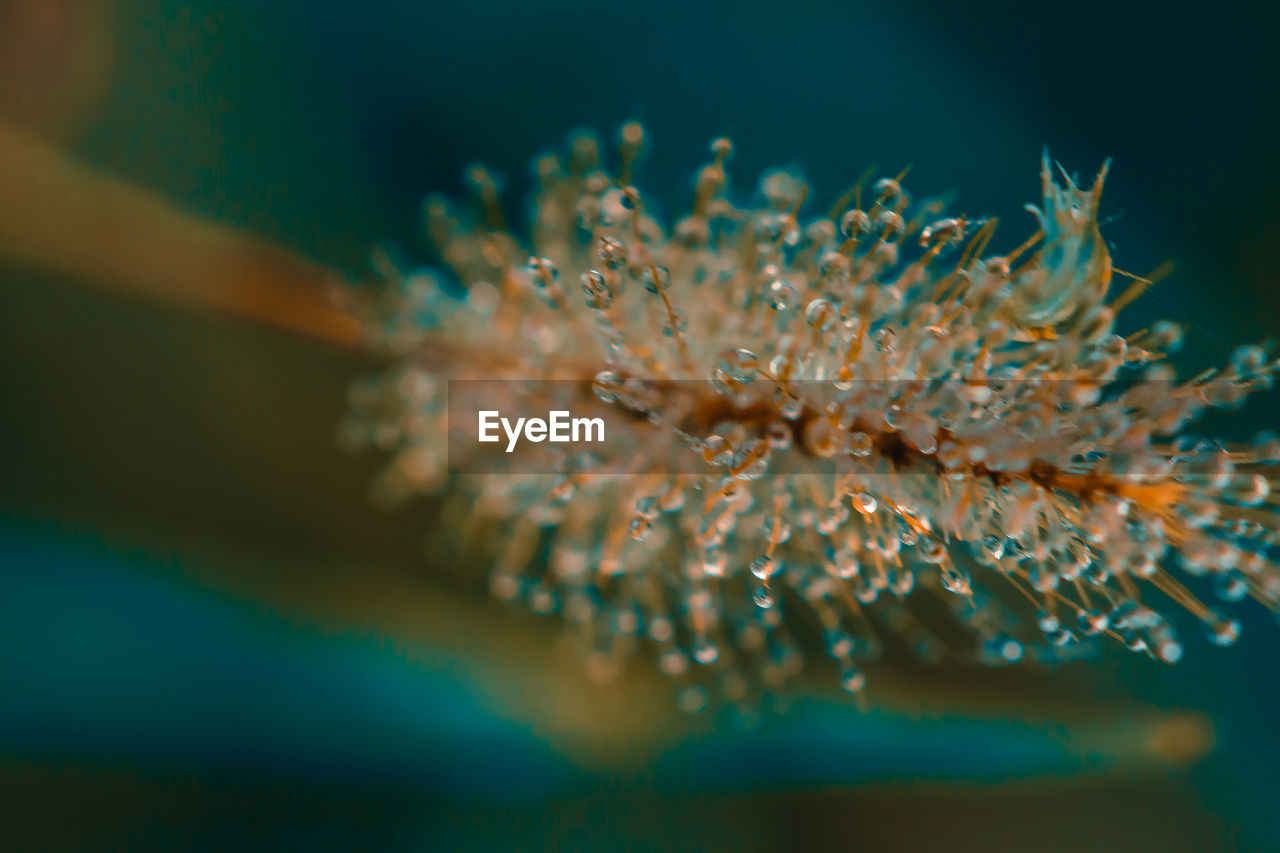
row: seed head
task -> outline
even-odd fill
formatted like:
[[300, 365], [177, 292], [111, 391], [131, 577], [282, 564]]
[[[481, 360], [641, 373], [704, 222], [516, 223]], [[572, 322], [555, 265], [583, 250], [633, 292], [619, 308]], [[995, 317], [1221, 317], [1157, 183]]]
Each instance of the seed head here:
[[[1137, 294], [1132, 287], [1108, 302], [1114, 270], [1097, 221], [1106, 165], [1087, 191], [1057, 180], [1044, 157], [1035, 233], [1012, 253], [987, 254], [996, 221], [943, 215], [936, 200], [913, 201], [898, 176], [860, 183], [830, 215], [802, 216], [809, 189], [797, 173], [777, 169], [764, 175], [756, 203], [740, 207], [728, 194], [729, 139], [712, 142], [712, 161], [696, 172], [691, 210], [666, 226], [630, 181], [648, 134], [633, 122], [621, 129], [617, 175], [608, 170], [595, 137], [578, 132], [566, 156], [541, 157], [531, 234], [505, 232], [489, 172], [473, 170], [480, 220], [438, 198], [425, 205], [425, 228], [466, 297], [450, 294], [437, 271], [396, 278], [369, 324], [371, 337], [399, 358], [392, 371], [354, 387], [344, 437], [394, 454], [380, 491], [391, 497], [449, 487], [478, 523], [495, 525], [490, 584], [501, 596], [562, 617], [593, 660], [622, 659], [647, 646], [663, 671], [686, 684], [687, 708], [703, 708], [707, 681], [736, 701], [783, 688], [802, 664], [789, 613], [809, 611], [799, 622], [818, 625], [846, 690], [859, 693], [867, 680], [859, 664], [880, 654], [884, 640], [991, 664], [1064, 659], [1106, 641], [1172, 663], [1183, 649], [1168, 619], [1154, 608], [1171, 600], [1203, 622], [1213, 643], [1234, 643], [1240, 622], [1203, 604], [1183, 580], [1207, 574], [1227, 602], [1251, 596], [1273, 611], [1280, 605], [1276, 521], [1270, 501], [1280, 442], [1270, 433], [1243, 447], [1180, 436], [1206, 408], [1231, 406], [1272, 383], [1278, 364], [1266, 348], [1242, 346], [1224, 368], [1179, 382], [1162, 360], [1181, 342], [1181, 329], [1166, 320], [1124, 338], [1115, 332], [1116, 313]], [[509, 408], [546, 408], [548, 401], [605, 417], [621, 437], [588, 452], [538, 444], [518, 463], [492, 448], [453, 443], [443, 380], [501, 382]]]

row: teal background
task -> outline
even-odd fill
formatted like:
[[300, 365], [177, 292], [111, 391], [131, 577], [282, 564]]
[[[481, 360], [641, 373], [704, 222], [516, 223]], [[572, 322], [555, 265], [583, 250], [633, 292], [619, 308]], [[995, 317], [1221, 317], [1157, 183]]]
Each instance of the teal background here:
[[[817, 695], [743, 733], [723, 718], [673, 730], [645, 762], [589, 764], [493, 696], [481, 671], [493, 662], [455, 646], [337, 622], [307, 603], [311, 572], [358, 572], [425, 601], [436, 587], [486, 608], [473, 569], [438, 556], [453, 549], [426, 502], [387, 515], [369, 508], [364, 495], [378, 460], [342, 457], [330, 440], [345, 382], [373, 365], [326, 348], [213, 319], [115, 299], [28, 269], [0, 267], [0, 830], [21, 849], [477, 849], [1280, 850], [1275, 776], [1278, 628], [1267, 614], [1245, 608], [1242, 645], [1225, 651], [1200, 642], [1190, 619], [1186, 660], [1172, 669], [1114, 653], [1090, 666], [1051, 673], [943, 676], [912, 672], [927, 693], [985, 696], [996, 713], [857, 711]], [[675, 210], [710, 138], [728, 132], [738, 145], [732, 175], [743, 191], [768, 164], [799, 164], [825, 203], [873, 161], [892, 171], [913, 163], [910, 186], [923, 193], [957, 190], [957, 210], [1002, 216], [999, 240], [1014, 246], [1029, 227], [1041, 146], [1082, 175], [1115, 158], [1105, 202], [1115, 263], [1139, 274], [1174, 256], [1178, 271], [1130, 309], [1133, 329], [1163, 315], [1188, 324], [1187, 370], [1225, 359], [1233, 343], [1276, 335], [1280, 162], [1276, 157], [1280, 22], [1272, 5], [1009, 4], [475, 3], [222, 2], [126, 4], [115, 20], [117, 53], [111, 95], [75, 148], [80, 158], [163, 192], [190, 209], [297, 249], [354, 279], [377, 241], [429, 262], [411, 227], [425, 191], [460, 192], [463, 167], [481, 159], [508, 177], [507, 204], [518, 211], [529, 188], [528, 160], [581, 124], [609, 131], [631, 116], [644, 120], [655, 145], [640, 177]], [[1080, 751], [1067, 736], [1095, 723], [1043, 721], [1059, 701], [1113, 707], [1102, 729], [1125, 732], [1139, 709], [1196, 709], [1214, 721], [1217, 750], [1189, 768], [1131, 767], [1109, 746]], [[1278, 422], [1272, 398], [1209, 425], [1234, 438]]]

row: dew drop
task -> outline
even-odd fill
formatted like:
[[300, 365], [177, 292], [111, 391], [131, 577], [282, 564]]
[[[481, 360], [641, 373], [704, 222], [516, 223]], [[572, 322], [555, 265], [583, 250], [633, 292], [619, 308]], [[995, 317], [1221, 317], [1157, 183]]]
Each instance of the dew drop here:
[[767, 288], [767, 300], [770, 307], [775, 311], [787, 311], [795, 305], [797, 297], [794, 287], [784, 280], [778, 279], [771, 282]]
[[854, 508], [865, 515], [869, 515], [877, 511], [878, 505], [876, 498], [867, 491], [856, 492], [852, 497], [852, 501]]
[[838, 318], [838, 312], [834, 305], [826, 298], [819, 297], [811, 301], [806, 308], [805, 316], [807, 322], [811, 327], [820, 332], [826, 331], [834, 325]]
[[591, 309], [602, 310], [609, 308], [613, 300], [613, 294], [603, 274], [595, 270], [590, 270], [582, 274], [581, 281], [587, 304]]
[[840, 222], [840, 229], [843, 236], [847, 238], [859, 237], [869, 232], [871, 225], [869, 216], [863, 211], [855, 208], [847, 211], [842, 215]]
[[616, 373], [610, 370], [606, 370], [598, 372], [593, 380], [592, 387], [597, 398], [606, 403], [614, 403], [618, 398], [618, 393], [623, 383], [621, 377]]
[[1048, 635], [1058, 631], [1061, 626], [1060, 621], [1056, 615], [1045, 611], [1039, 611], [1036, 616], [1037, 624], [1041, 631]]
[[941, 565], [947, 558], [947, 548], [941, 540], [933, 536], [927, 536], [920, 541], [915, 552], [923, 562], [933, 565]]
[[[664, 316], [661, 328], [664, 335], [668, 337], [674, 337], [684, 334], [687, 329], [688, 320], [686, 312], [678, 308], [673, 308], [671, 312]], [[674, 316], [674, 324], [671, 318]]]
[[625, 244], [613, 237], [602, 237], [599, 243], [597, 254], [601, 262], [610, 269], [618, 269], [625, 261], [627, 253]]
[[939, 574], [942, 585], [947, 591], [957, 595], [966, 596], [972, 594], [972, 585], [968, 573], [952, 564], [948, 564], [940, 567]]
[[678, 676], [687, 670], [688, 666], [688, 658], [680, 651], [675, 648], [663, 653], [659, 659], [659, 666], [662, 672], [669, 676]]
[[755, 353], [745, 348], [736, 348], [723, 351], [718, 356], [712, 374], [713, 385], [720, 394], [736, 393], [741, 385], [749, 382], [756, 377], [759, 367], [759, 362]]
[[753, 560], [749, 567], [752, 575], [761, 580], [767, 580], [776, 573], [778, 566], [777, 561], [766, 555], [761, 555]]
[[658, 294], [669, 289], [670, 285], [670, 271], [664, 267], [652, 265], [644, 270], [642, 278], [645, 288], [649, 293]]
[[1094, 636], [1102, 633], [1109, 628], [1109, 619], [1107, 614], [1101, 610], [1089, 609], [1081, 609], [1078, 614], [1077, 619], [1079, 628], [1082, 633], [1089, 636]]
[[1159, 643], [1156, 652], [1159, 657], [1163, 662], [1172, 664], [1181, 659], [1183, 652], [1182, 645], [1176, 641], [1171, 639], [1166, 639]]
[[1239, 572], [1234, 570], [1221, 573], [1216, 579], [1216, 594], [1223, 600], [1229, 602], [1236, 602], [1241, 600], [1248, 594], [1248, 585], [1244, 576]]
[[719, 651], [717, 646], [709, 640], [705, 638], [700, 638], [695, 640], [693, 647], [693, 658], [700, 664], [706, 665], [714, 663], [719, 657]]
[[842, 689], [852, 694], [856, 694], [861, 692], [865, 688], [867, 681], [865, 673], [853, 666], [847, 666], [841, 670], [840, 680]]
[[712, 465], [720, 466], [727, 465], [732, 461], [733, 449], [730, 443], [722, 436], [713, 434], [702, 443], [702, 454], [704, 461]]
[[1007, 634], [1000, 633], [984, 640], [983, 645], [984, 656], [992, 662], [1001, 663], [1016, 663], [1023, 657], [1024, 649], [1023, 644]]
[[871, 455], [873, 448], [873, 442], [871, 437], [866, 432], [858, 431], [851, 434], [849, 438], [849, 450], [850, 454], [857, 458], [865, 458]]
[[649, 519], [642, 517], [636, 517], [631, 520], [628, 530], [629, 534], [634, 541], [643, 541], [652, 532], [652, 524]]
[[1238, 640], [1241, 630], [1241, 624], [1237, 619], [1228, 617], [1215, 616], [1205, 623], [1209, 638], [1215, 644], [1221, 646], [1231, 646]]
[[765, 431], [766, 439], [770, 447], [777, 450], [786, 450], [791, 446], [792, 440], [792, 432], [788, 425], [782, 421], [773, 421], [767, 426]]

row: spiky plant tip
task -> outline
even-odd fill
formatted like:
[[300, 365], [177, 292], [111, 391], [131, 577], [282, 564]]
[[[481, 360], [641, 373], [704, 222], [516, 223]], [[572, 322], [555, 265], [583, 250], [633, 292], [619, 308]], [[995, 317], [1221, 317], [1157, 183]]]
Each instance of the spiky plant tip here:
[[[690, 210], [670, 224], [661, 223], [632, 182], [646, 134], [634, 121], [621, 128], [615, 172], [605, 168], [595, 136], [575, 134], [566, 154], [539, 157], [530, 234], [507, 232], [496, 181], [485, 169], [471, 169], [472, 204], [459, 206], [434, 196], [424, 206], [425, 229], [463, 295], [441, 285], [446, 273], [393, 274], [369, 334], [399, 359], [392, 371], [353, 387], [343, 440], [394, 455], [379, 488], [391, 497], [451, 487], [476, 522], [499, 524], [489, 583], [497, 596], [562, 616], [600, 675], [647, 646], [663, 671], [686, 684], [681, 703], [692, 710], [704, 706], [710, 681], [732, 702], [779, 690], [801, 669], [801, 653], [782, 611], [809, 611], [850, 693], [866, 685], [859, 663], [879, 655], [887, 641], [919, 652], [997, 664], [1071, 657], [1105, 639], [1164, 662], [1178, 661], [1183, 647], [1162, 607], [1172, 602], [1201, 621], [1216, 644], [1234, 643], [1241, 623], [1196, 597], [1182, 579], [1210, 575], [1220, 599], [1280, 607], [1272, 485], [1280, 440], [1267, 432], [1245, 447], [1183, 437], [1186, 426], [1208, 408], [1230, 407], [1272, 383], [1278, 364], [1263, 347], [1241, 346], [1226, 366], [1180, 382], [1166, 361], [1183, 332], [1167, 320], [1123, 337], [1115, 332], [1116, 313], [1147, 286], [1140, 279], [1111, 298], [1113, 270], [1097, 217], [1107, 166], [1085, 190], [1055, 175], [1045, 154], [1033, 234], [1006, 255], [987, 254], [997, 220], [945, 215], [938, 200], [913, 201], [898, 177], [864, 176], [827, 215], [802, 216], [808, 186], [790, 170], [766, 172], [754, 203], [739, 207], [728, 194], [731, 142], [719, 138], [695, 176]], [[519, 454], [476, 442], [474, 418], [451, 417], [446, 382], [479, 382], [510, 411], [545, 412], [552, 404], [608, 420], [610, 441], [594, 446], [527, 445]]]

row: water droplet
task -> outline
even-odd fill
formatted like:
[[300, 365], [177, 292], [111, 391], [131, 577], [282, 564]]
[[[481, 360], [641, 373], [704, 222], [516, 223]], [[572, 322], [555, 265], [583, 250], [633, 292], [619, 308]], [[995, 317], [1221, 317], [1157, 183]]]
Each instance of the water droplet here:
[[775, 390], [773, 397], [775, 404], [783, 418], [790, 420], [798, 418], [803, 411], [803, 401], [794, 392], [781, 388]]
[[532, 281], [537, 287], [542, 288], [548, 287], [558, 279], [558, 270], [550, 259], [531, 256], [528, 260], [528, 270]]
[[1060, 647], [1065, 647], [1075, 644], [1078, 640], [1077, 636], [1072, 631], [1062, 628], [1057, 631], [1052, 633], [1048, 638], [1053, 645]]
[[670, 285], [670, 271], [664, 267], [651, 265], [645, 269], [642, 275], [642, 280], [647, 291], [653, 294], [658, 294], [669, 289]]
[[638, 497], [635, 501], [634, 506], [635, 513], [640, 517], [651, 520], [657, 516], [658, 512], [655, 497], [648, 495]]
[[865, 673], [855, 667], [850, 666], [846, 666], [841, 672], [840, 676], [841, 686], [844, 690], [855, 695], [860, 692], [865, 688], [867, 681]]
[[628, 531], [632, 539], [636, 541], [643, 541], [650, 533], [652, 529], [652, 524], [650, 520], [642, 517], [636, 517], [631, 520]]
[[713, 434], [704, 441], [702, 447], [703, 460], [712, 465], [720, 466], [730, 464], [733, 452], [732, 445], [722, 436]]
[[596, 374], [593, 381], [593, 390], [599, 400], [606, 403], [612, 403], [617, 400], [618, 392], [623, 384], [621, 377], [616, 373], [610, 370], [603, 370]]
[[933, 536], [923, 537], [917, 546], [916, 553], [923, 562], [933, 565], [939, 565], [946, 560], [948, 553], [946, 546], [941, 540]]
[[727, 557], [724, 551], [721, 547], [708, 547], [704, 553], [701, 566], [703, 571], [708, 575], [714, 577], [722, 577], [725, 573]]
[[899, 214], [891, 210], [886, 209], [880, 211], [876, 219], [882, 230], [880, 239], [886, 242], [892, 242], [900, 238], [905, 232], [905, 223]]
[[972, 587], [971, 580], [967, 572], [954, 566], [954, 564], [947, 564], [939, 568], [939, 574], [942, 585], [947, 591], [957, 595], [966, 596], [972, 594]]
[[829, 573], [841, 578], [848, 579], [857, 576], [860, 571], [860, 564], [855, 554], [847, 548], [837, 550], [832, 561], [827, 564]]
[[784, 544], [789, 540], [792, 531], [791, 526], [785, 519], [780, 516], [775, 515], [769, 517], [766, 521], [764, 527], [764, 533], [768, 539], [776, 544]]
[[1109, 619], [1107, 613], [1094, 609], [1081, 609], [1078, 614], [1077, 619], [1080, 632], [1088, 636], [1094, 636], [1102, 633], [1109, 628]]
[[659, 659], [659, 666], [662, 672], [669, 676], [676, 676], [681, 674], [688, 669], [688, 659], [682, 652], [677, 649], [672, 649], [663, 653]]
[[[687, 329], [687, 314], [681, 309], [675, 308], [663, 317], [661, 329], [663, 334], [668, 337], [674, 337], [684, 333]], [[674, 326], [672, 322], [672, 316], [674, 316]]]
[[721, 394], [736, 394], [742, 385], [756, 378], [759, 366], [758, 359], [754, 352], [743, 348], [724, 350], [719, 354], [712, 373], [713, 386]]
[[785, 422], [779, 421], [773, 421], [766, 428], [766, 439], [770, 447], [779, 450], [784, 450], [789, 448], [792, 443], [792, 433], [790, 428]]
[[1240, 572], [1232, 570], [1219, 574], [1216, 579], [1216, 591], [1219, 597], [1225, 601], [1234, 602], [1242, 600], [1248, 594], [1248, 582]]
[[597, 255], [603, 264], [610, 269], [617, 269], [624, 263], [627, 253], [625, 244], [615, 238], [606, 236], [600, 239]]
[[1174, 640], [1170, 639], [1165, 639], [1159, 643], [1156, 652], [1158, 656], [1162, 661], [1172, 664], [1177, 662], [1181, 659], [1183, 652], [1183, 648], [1181, 644]]
[[805, 316], [807, 322], [811, 327], [820, 332], [826, 331], [832, 327], [838, 319], [838, 311], [832, 303], [827, 299], [820, 297], [811, 301], [806, 308]]
[[660, 497], [659, 504], [660, 509], [665, 512], [674, 512], [679, 510], [685, 505], [686, 497], [683, 489], [677, 486], [673, 486]]
[[582, 274], [581, 279], [582, 284], [588, 306], [597, 310], [603, 310], [609, 308], [613, 300], [613, 294], [603, 274], [595, 270], [590, 270]]
[[751, 573], [757, 578], [763, 580], [767, 580], [777, 571], [778, 567], [777, 561], [766, 555], [761, 555], [751, 562], [750, 569]]
[[1239, 638], [1241, 631], [1241, 624], [1236, 618], [1224, 617], [1215, 614], [1205, 623], [1210, 640], [1218, 646], [1229, 646], [1234, 644]]
[[858, 209], [850, 209], [843, 214], [840, 221], [841, 234], [847, 238], [863, 236], [870, 231], [871, 224], [869, 216], [863, 211]]
[[859, 458], [866, 458], [873, 452], [873, 440], [866, 432], [858, 431], [851, 434], [849, 438], [849, 451], [852, 456]]
[[779, 279], [771, 281], [767, 288], [767, 302], [774, 311], [786, 311], [794, 306], [797, 298], [796, 290], [786, 281]]
[[1023, 657], [1024, 649], [1022, 643], [1005, 633], [999, 633], [984, 640], [983, 645], [984, 658], [995, 663], [1016, 663]]
[[1048, 635], [1057, 631], [1061, 626], [1060, 621], [1056, 615], [1043, 610], [1038, 612], [1036, 616], [1037, 624], [1041, 631]]
[[1168, 320], [1160, 320], [1152, 325], [1149, 337], [1150, 345], [1158, 351], [1171, 353], [1179, 349], [1183, 339], [1183, 331], [1181, 326]]
[[1264, 367], [1267, 361], [1265, 352], [1261, 347], [1254, 345], [1244, 345], [1235, 349], [1231, 356], [1231, 367], [1235, 374], [1240, 377], [1247, 378], [1252, 376]]

